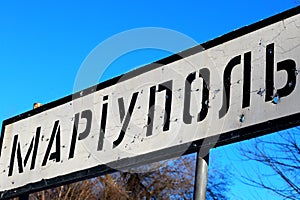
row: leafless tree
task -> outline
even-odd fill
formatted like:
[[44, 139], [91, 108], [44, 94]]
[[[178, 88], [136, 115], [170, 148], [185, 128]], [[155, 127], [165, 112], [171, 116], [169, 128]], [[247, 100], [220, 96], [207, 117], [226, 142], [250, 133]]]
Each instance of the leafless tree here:
[[218, 168], [214, 167], [209, 170], [209, 173], [207, 186], [206, 199], [209, 200], [217, 200], [228, 199], [228, 198], [230, 195], [231, 177], [231, 173], [226, 168], [226, 166], [220, 166], [219, 164]]
[[[116, 199], [167, 199], [192, 199], [193, 197], [195, 169], [195, 156], [191, 155], [187, 155], [175, 160], [170, 161], [158, 169], [153, 171], [151, 170], [140, 173], [135, 172], [136, 168], [133, 172], [121, 172], [114, 175], [114, 184], [119, 187], [119, 192], [113, 193], [120, 196], [116, 196]], [[222, 165], [220, 169], [212, 166], [209, 171], [209, 175], [207, 193], [207, 200], [222, 199], [226, 199], [230, 186], [230, 177]], [[102, 197], [101, 199], [107, 199]], [[104, 189], [104, 191], [108, 188]]]
[[253, 186], [263, 188], [272, 192], [275, 194], [280, 196], [284, 199], [300, 199], [300, 180], [299, 176], [300, 172], [300, 127], [295, 128], [283, 131], [249, 141], [248, 144], [240, 147], [243, 159], [257, 162], [269, 170], [257, 171], [256, 176], [244, 175], [243, 178], [244, 183]]
[[[83, 200], [87, 199], [116, 200], [130, 200], [143, 199], [147, 200], [154, 199], [193, 199], [195, 167], [195, 156], [189, 155], [177, 159], [164, 162], [164, 164], [154, 170], [148, 166], [144, 166], [138, 169], [134, 169], [127, 172], [119, 172], [67, 185], [35, 193], [30, 195], [31, 200], [42, 199], [40, 200], [55, 199], [59, 200], [72, 199], [76, 199]], [[208, 183], [207, 198], [208, 200], [221, 199], [226, 199], [226, 192], [229, 190], [230, 182], [228, 177], [224, 175], [224, 172], [213, 167], [210, 171]]]
[[97, 194], [96, 192], [95, 194], [95, 189], [96, 191], [98, 186], [97, 182], [99, 182], [95, 179], [89, 179], [91, 180], [87, 180], [78, 182], [71, 184], [61, 186], [56, 188], [50, 189], [35, 193], [31, 194], [29, 197], [30, 200], [46, 200], [50, 199], [65, 200], [73, 199], [88, 200], [94, 200], [98, 199]]

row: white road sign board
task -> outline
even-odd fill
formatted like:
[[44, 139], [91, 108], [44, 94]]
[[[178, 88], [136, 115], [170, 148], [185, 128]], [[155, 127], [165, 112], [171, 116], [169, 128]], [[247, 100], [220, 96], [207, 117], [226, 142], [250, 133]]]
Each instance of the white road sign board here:
[[209, 145], [220, 145], [253, 137], [275, 130], [299, 124], [300, 100], [299, 70], [300, 60], [300, 19], [299, 8], [297, 8], [225, 35], [202, 45], [206, 50], [200, 51], [198, 46], [173, 56], [160, 62], [151, 64], [142, 68], [46, 105], [3, 122], [0, 147], [0, 192], [3, 197], [13, 196], [24, 191], [36, 190], [108, 172], [113, 169], [122, 169], [147, 163], [172, 154], [180, 155], [189, 150], [198, 148], [208, 140]]

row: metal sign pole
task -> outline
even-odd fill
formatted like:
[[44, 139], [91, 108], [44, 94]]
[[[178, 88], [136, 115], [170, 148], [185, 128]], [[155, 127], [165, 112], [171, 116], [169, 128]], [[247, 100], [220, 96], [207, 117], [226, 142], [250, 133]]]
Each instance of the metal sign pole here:
[[197, 153], [196, 168], [195, 178], [194, 191], [194, 200], [205, 200], [206, 198], [206, 191], [208, 176], [208, 168], [209, 152], [203, 159], [202, 156], [200, 153], [200, 149]]

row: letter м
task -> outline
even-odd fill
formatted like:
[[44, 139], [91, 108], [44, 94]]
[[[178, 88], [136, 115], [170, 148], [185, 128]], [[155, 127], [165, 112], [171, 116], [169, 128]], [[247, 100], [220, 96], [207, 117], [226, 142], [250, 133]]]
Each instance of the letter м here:
[[13, 172], [15, 157], [17, 154], [17, 161], [18, 165], [19, 173], [23, 173], [24, 169], [24, 166], [25, 168], [27, 164], [30, 156], [30, 154], [32, 154], [31, 161], [30, 170], [34, 169], [35, 165], [36, 158], [38, 147], [39, 140], [40, 136], [41, 127], [37, 127], [36, 132], [36, 134], [32, 139], [24, 159], [23, 161], [21, 150], [21, 144], [20, 144], [18, 135], [15, 135], [13, 141], [12, 149], [11, 153], [9, 169], [8, 176], [12, 176]]

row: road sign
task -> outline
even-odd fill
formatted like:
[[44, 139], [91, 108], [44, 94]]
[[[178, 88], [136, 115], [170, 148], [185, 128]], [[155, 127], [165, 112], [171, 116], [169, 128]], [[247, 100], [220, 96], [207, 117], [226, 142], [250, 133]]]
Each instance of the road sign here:
[[0, 190], [2, 197], [12, 197], [27, 191], [34, 191], [73, 181], [153, 162], [191, 152], [201, 148], [222, 145], [254, 137], [299, 124], [300, 118], [300, 90], [298, 73], [300, 60], [300, 9], [299, 7], [230, 33], [162, 60], [84, 90], [7, 120], [3, 122], [0, 147]]

